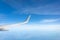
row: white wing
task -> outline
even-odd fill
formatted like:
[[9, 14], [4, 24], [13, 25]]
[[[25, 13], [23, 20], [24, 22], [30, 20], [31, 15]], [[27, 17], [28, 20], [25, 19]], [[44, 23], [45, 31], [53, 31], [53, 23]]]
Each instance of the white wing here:
[[29, 15], [27, 19], [23, 22], [20, 24], [27, 24], [29, 22], [31, 15]]
[[19, 23], [8, 25], [0, 25], [0, 29], [3, 30], [4, 30], [10, 27], [21, 26], [19, 25], [27, 24], [29, 22], [31, 15], [27, 16], [29, 17], [24, 21], [25, 22]]

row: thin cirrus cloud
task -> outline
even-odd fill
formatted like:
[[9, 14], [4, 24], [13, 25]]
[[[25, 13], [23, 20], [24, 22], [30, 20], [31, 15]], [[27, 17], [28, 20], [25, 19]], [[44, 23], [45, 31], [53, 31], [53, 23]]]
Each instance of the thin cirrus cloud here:
[[15, 13], [24, 14], [22, 13], [27, 14], [28, 13], [33, 14], [38, 14], [42, 15], [40, 14], [45, 15], [60, 15], [60, 5], [59, 0], [28, 0], [30, 1], [26, 0], [25, 1], [23, 0], [5, 0], [4, 2], [6, 3], [13, 8], [15, 8], [17, 11], [12, 12]]
[[55, 23], [59, 21], [60, 19], [45, 19], [41, 21], [39, 22], [41, 23]]

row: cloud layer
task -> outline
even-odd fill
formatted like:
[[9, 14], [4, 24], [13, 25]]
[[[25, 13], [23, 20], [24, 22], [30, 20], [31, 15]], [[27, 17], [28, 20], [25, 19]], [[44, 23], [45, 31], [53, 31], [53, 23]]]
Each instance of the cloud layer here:
[[59, 21], [60, 19], [46, 19], [39, 22], [43, 23], [54, 23]]
[[60, 15], [60, 4], [59, 0], [4, 0], [5, 4], [6, 3], [13, 8], [17, 10], [18, 11], [13, 12], [16, 13], [22, 14], [25, 13], [23, 14], [29, 13], [30, 14], [34, 14], [47, 15]]

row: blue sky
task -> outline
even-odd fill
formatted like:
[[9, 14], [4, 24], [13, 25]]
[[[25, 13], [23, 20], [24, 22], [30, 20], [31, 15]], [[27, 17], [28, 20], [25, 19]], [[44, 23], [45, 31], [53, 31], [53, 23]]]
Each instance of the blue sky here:
[[[56, 40], [60, 39], [60, 0], [0, 0], [0, 25], [3, 25], [3, 27], [6, 27], [7, 30], [10, 30], [8, 31], [3, 32], [5, 31], [2, 32], [1, 30], [0, 35], [1, 35], [0, 38], [2, 40], [8, 39], [6, 40], [14, 39], [18, 40], [19, 39], [25, 39], [25, 38], [30, 40], [31, 39], [37, 39], [35, 38], [39, 39], [37, 38], [42, 39], [40, 38], [44, 39], [45, 39], [45, 38], [50, 40], [50, 39], [54, 40], [52, 39]], [[21, 27], [19, 23], [24, 21], [30, 14], [31, 16], [31, 18], [28, 24], [24, 25], [22, 25], [21, 24]], [[4, 24], [14, 24], [12, 26], [15, 26], [13, 27], [12, 28], [11, 25], [4, 26], [6, 25]], [[16, 24], [18, 24], [17, 26], [16, 28]]]
[[[33, 23], [43, 23], [44, 22], [45, 24], [45, 21], [48, 23], [51, 23], [49, 24], [54, 23], [59, 24], [60, 23], [59, 19], [60, 21], [60, 0], [0, 0], [0, 24], [2, 24], [6, 23], [4, 24], [9, 23], [18, 23], [25, 20], [28, 15], [32, 15], [30, 22]], [[43, 22], [41, 22], [42, 20]], [[48, 22], [48, 21], [49, 21], [49, 22]]]

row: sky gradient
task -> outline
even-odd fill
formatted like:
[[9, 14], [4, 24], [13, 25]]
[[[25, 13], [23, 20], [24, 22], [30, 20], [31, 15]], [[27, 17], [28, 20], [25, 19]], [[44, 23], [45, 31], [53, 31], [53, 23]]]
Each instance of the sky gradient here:
[[[50, 21], [50, 22], [53, 21], [54, 22], [54, 21], [57, 23], [58, 22], [58, 23], [60, 23], [59, 19], [60, 20], [60, 0], [0, 0], [0, 24], [3, 24], [7, 22], [7, 23], [16, 23], [23, 21], [27, 18], [28, 15], [32, 15], [32, 16], [30, 20], [31, 21], [31, 23], [38, 23], [39, 22], [39, 23], [42, 23], [40, 21], [44, 21], [45, 20], [45, 21]], [[57, 19], [57, 22], [55, 20]], [[53, 21], [54, 20], [54, 21]]]
[[[0, 40], [60, 40], [60, 0], [0, 0], [0, 25], [3, 25], [1, 26], [0, 26], [3, 30], [4, 28], [8, 30], [9, 31], [0, 31]], [[23, 21], [27, 19], [26, 18], [30, 15], [31, 15], [31, 18], [28, 24], [22, 25], [20, 25], [20, 22], [25, 22]], [[9, 24], [8, 26], [6, 25]], [[13, 25], [10, 25], [11, 24]]]

